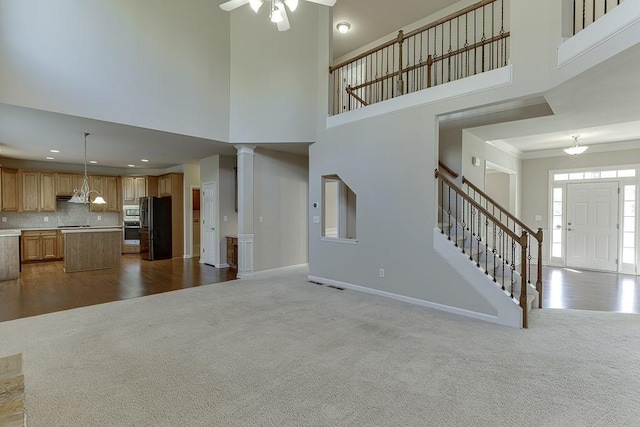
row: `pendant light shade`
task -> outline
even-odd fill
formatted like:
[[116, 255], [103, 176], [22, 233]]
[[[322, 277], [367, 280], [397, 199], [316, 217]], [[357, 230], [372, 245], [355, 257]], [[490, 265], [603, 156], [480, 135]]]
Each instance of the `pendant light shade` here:
[[574, 142], [571, 146], [564, 149], [562, 150], [566, 153], [570, 155], [577, 155], [583, 153], [590, 147], [582, 145], [583, 146], [579, 145], [578, 140], [578, 136], [571, 136], [574, 140]]
[[[82, 185], [80, 189], [75, 189], [71, 198], [68, 202], [72, 203], [85, 204], [91, 203], [96, 204], [107, 204], [101, 193], [95, 190], [90, 190], [89, 185], [87, 171], [87, 136], [91, 134], [83, 131], [84, 141], [84, 175]], [[92, 202], [90, 197], [91, 193], [95, 193], [96, 195], [95, 199]]]

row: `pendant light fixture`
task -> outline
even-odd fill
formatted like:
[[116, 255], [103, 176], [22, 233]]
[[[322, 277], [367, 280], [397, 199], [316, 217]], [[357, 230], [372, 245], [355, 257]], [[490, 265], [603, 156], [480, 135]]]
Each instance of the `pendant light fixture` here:
[[[82, 185], [80, 189], [74, 189], [73, 195], [69, 201], [70, 203], [89, 204], [87, 203], [100, 204], [104, 204], [108, 203], [103, 198], [101, 193], [95, 190], [90, 190], [89, 187], [87, 171], [87, 137], [91, 134], [87, 132], [82, 132], [84, 139], [84, 174], [83, 181]], [[97, 195], [93, 201], [91, 201], [90, 194], [94, 193]]]
[[573, 144], [569, 147], [562, 150], [569, 155], [577, 155], [583, 153], [590, 147], [582, 145], [583, 146], [579, 145], [578, 141], [579, 135], [577, 136], [571, 136], [574, 140]]

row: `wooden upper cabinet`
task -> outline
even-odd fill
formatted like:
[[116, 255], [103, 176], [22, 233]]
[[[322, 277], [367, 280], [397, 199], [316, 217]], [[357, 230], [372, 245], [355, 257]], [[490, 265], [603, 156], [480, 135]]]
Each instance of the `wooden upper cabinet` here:
[[171, 173], [167, 175], [163, 175], [158, 177], [158, 196], [160, 197], [167, 196], [171, 196], [172, 192], [172, 178]]
[[56, 173], [56, 195], [71, 196], [73, 195], [74, 190], [82, 188], [83, 178], [84, 176], [79, 174], [63, 173]]
[[56, 211], [57, 207], [56, 202], [56, 184], [55, 173], [47, 172], [40, 173], [40, 205], [39, 210], [45, 212], [52, 212]]
[[2, 167], [0, 170], [0, 209], [3, 211], [17, 212], [19, 209], [19, 184], [18, 171], [17, 169]]
[[56, 205], [55, 174], [51, 172], [21, 171], [22, 179], [22, 211], [27, 212], [35, 212], [39, 211], [46, 212], [56, 212]]
[[22, 212], [35, 212], [39, 211], [40, 193], [39, 173], [34, 171], [21, 171], [22, 179]]
[[[95, 212], [119, 212], [121, 208], [121, 203], [119, 200], [119, 196], [120, 192], [118, 191], [119, 183], [119, 177], [111, 176], [89, 176], [89, 182], [90, 190], [95, 190], [100, 193], [107, 203], [103, 205], [100, 205], [92, 203], [90, 205], [90, 211]], [[93, 192], [91, 196], [92, 201], [97, 195]]]
[[138, 204], [141, 197], [146, 197], [147, 193], [147, 177], [123, 177], [124, 203], [127, 204]]

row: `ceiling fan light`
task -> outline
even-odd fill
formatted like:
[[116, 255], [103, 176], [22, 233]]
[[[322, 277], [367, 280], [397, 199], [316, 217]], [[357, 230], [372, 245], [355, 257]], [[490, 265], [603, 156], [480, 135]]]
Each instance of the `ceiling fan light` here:
[[258, 12], [261, 7], [263, 3], [263, 0], [250, 0], [250, 6], [254, 11], [255, 13], [259, 13]]
[[351, 26], [348, 22], [339, 22], [336, 27], [339, 32], [343, 34], [346, 33], [350, 30]]
[[293, 12], [297, 9], [298, 5], [298, 0], [285, 0], [285, 3], [290, 10], [292, 12]]

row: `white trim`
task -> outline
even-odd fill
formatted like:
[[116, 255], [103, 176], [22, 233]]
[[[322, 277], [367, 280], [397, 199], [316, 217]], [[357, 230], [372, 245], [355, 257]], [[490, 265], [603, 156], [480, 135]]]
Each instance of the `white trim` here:
[[256, 147], [256, 145], [237, 144], [233, 146], [235, 147], [237, 151], [237, 155], [245, 154], [249, 154], [253, 155]]
[[[585, 55], [599, 46], [629, 29], [632, 26], [640, 21], [640, 2], [626, 1], [618, 6], [560, 45], [558, 49], [558, 68], [561, 68]], [[618, 51], [614, 50], [607, 52], [608, 57], [615, 55]]]
[[254, 272], [252, 276], [255, 277], [261, 276], [265, 274], [271, 273], [284, 272], [289, 271], [294, 269], [303, 268], [303, 267], [308, 268], [309, 264], [307, 263], [302, 263], [304, 264], [293, 265], [274, 268], [272, 269], [262, 270], [255, 272]]
[[330, 128], [390, 113], [404, 110], [483, 92], [511, 85], [513, 81], [513, 74], [512, 64], [503, 67], [429, 88], [377, 103], [344, 113], [331, 116], [326, 119], [326, 127]]
[[309, 275], [307, 280], [314, 282], [321, 283], [327, 285], [331, 285], [356, 291], [383, 297], [392, 299], [420, 306], [467, 317], [494, 323], [496, 323], [496, 317], [491, 315], [475, 312], [459, 308], [410, 297], [379, 290], [362, 286], [320, 277]]
[[215, 268], [227, 268], [231, 266], [227, 263], [222, 263], [220, 264], [214, 265]]
[[345, 244], [349, 244], [354, 245], [358, 243], [357, 239], [338, 238], [328, 237], [320, 237], [320, 240], [326, 242], [336, 243]]

